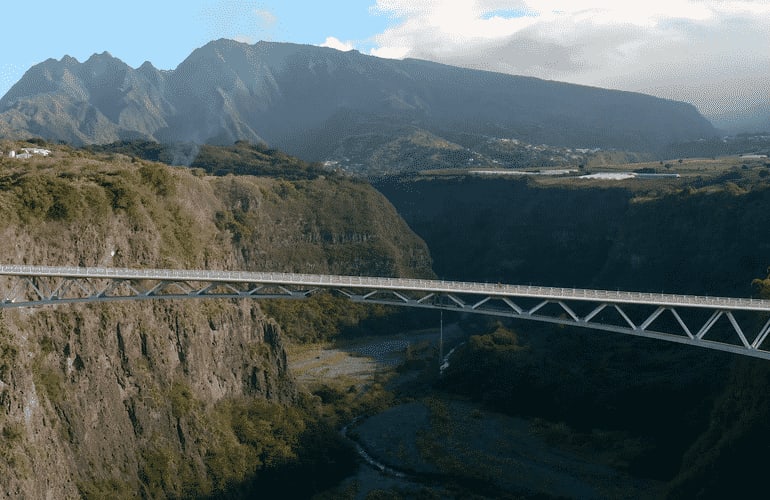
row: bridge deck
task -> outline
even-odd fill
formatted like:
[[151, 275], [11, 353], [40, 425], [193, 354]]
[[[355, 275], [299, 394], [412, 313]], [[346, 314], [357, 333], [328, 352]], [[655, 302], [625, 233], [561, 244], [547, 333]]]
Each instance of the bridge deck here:
[[529, 285], [496, 284], [422, 279], [305, 274], [264, 272], [193, 270], [109, 268], [97, 267], [67, 267], [8, 265], [0, 265], [0, 276], [24, 276], [111, 279], [163, 280], [220, 283], [253, 283], [310, 287], [342, 287], [352, 289], [379, 290], [392, 290], [525, 297], [556, 300], [607, 301], [615, 303], [689, 307], [716, 309], [721, 308], [737, 310], [770, 311], [770, 300], [658, 293], [535, 286]]

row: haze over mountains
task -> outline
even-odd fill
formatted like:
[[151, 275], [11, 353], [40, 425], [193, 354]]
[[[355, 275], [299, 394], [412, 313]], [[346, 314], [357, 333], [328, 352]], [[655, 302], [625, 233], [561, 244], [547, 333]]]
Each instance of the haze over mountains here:
[[576, 148], [613, 148], [636, 151], [658, 151], [669, 143], [715, 136], [716, 129], [691, 105], [644, 95], [460, 68], [415, 59], [393, 60], [313, 46], [264, 42], [252, 45], [221, 39], [196, 50], [173, 71], [160, 71], [147, 62], [135, 69], [107, 53], [97, 54], [82, 63], [73, 58], [50, 59], [31, 68], [0, 101], [0, 135], [21, 138], [36, 136], [77, 145], [140, 138], [164, 142], [231, 143], [237, 140], [262, 141], [308, 160], [334, 159], [417, 134], [439, 144], [466, 146], [482, 137], [507, 137], [530, 143]]

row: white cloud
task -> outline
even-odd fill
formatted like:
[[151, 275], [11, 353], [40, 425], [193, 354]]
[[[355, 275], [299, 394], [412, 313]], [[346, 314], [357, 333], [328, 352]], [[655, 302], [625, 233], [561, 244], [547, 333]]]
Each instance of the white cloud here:
[[254, 13], [259, 20], [267, 27], [271, 27], [277, 22], [277, 18], [271, 11], [263, 9], [255, 9]]
[[255, 41], [251, 36], [243, 34], [238, 34], [233, 37], [235, 41], [248, 44], [252, 44], [256, 42]]
[[[396, 58], [415, 57], [463, 66], [629, 90], [654, 90], [665, 97], [685, 97], [706, 112], [712, 112], [715, 82], [736, 85], [767, 80], [766, 73], [770, 65], [770, 2], [763, 0], [647, 0], [641, 3], [612, 0], [377, 0], [374, 11], [394, 18], [392, 27], [374, 37], [373, 55]], [[727, 99], [737, 107], [746, 106], [742, 99], [754, 98], [763, 91], [753, 87], [724, 89]], [[688, 89], [684, 92], [673, 92], [677, 88]]]
[[349, 41], [343, 42], [333, 36], [329, 36], [320, 46], [323, 47], [327, 47], [335, 49], [342, 51], [349, 51], [355, 48], [353, 42]]
[[370, 54], [377, 57], [392, 59], [402, 59], [408, 56], [411, 50], [410, 47], [402, 46], [387, 46], [385, 47], [372, 48], [370, 51]]

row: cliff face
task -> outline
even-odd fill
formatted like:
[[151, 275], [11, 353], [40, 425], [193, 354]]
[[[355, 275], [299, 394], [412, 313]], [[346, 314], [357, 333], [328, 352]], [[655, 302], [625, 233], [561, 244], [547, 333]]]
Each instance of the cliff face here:
[[700, 294], [745, 296], [751, 293], [751, 281], [765, 273], [770, 256], [770, 237], [757, 229], [769, 223], [768, 184], [738, 178], [732, 180], [743, 187], [732, 191], [714, 180], [714, 185], [697, 188], [698, 179], [672, 187], [661, 184], [646, 187], [620, 186], [543, 186], [520, 180], [466, 178], [405, 181], [401, 183], [383, 182], [377, 186], [397, 207], [404, 218], [434, 251], [434, 268], [437, 274], [448, 279], [496, 281], [550, 285]]
[[[295, 389], [286, 367], [286, 361], [277, 326], [264, 317], [254, 303], [183, 304], [158, 303], [9, 311], [3, 313], [3, 373], [0, 391], [5, 460], [0, 461], [0, 472], [5, 493], [13, 498], [73, 498], [79, 493], [99, 491], [111, 482], [126, 492], [161, 490], [181, 494], [180, 487], [200, 482], [207, 477], [207, 454], [218, 451], [220, 444], [200, 432], [224, 427], [214, 410], [225, 400], [247, 397], [265, 398], [280, 403], [291, 403]], [[168, 475], [165, 484], [151, 484], [151, 468]]]
[[[263, 314], [257, 302], [203, 300], [138, 302], [0, 310], [0, 493], [13, 498], [60, 498], [146, 495], [152, 497], [218, 493], [235, 482], [247, 480], [263, 464], [291, 458], [303, 421], [290, 409], [298, 397], [287, 365], [278, 325]], [[430, 272], [427, 248], [408, 229], [396, 238], [394, 234], [406, 227], [390, 205], [370, 187], [341, 180], [294, 182], [243, 177], [209, 178], [189, 171], [117, 158], [109, 163], [58, 151], [53, 158], [0, 164], [0, 250], [4, 262], [49, 265], [85, 265], [310, 271], [315, 272], [376, 272], [425, 275]], [[351, 195], [347, 212], [327, 206]]]

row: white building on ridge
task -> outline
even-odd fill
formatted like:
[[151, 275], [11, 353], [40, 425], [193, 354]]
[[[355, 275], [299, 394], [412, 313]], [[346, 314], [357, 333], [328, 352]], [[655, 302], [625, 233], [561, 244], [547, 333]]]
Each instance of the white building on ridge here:
[[39, 148], [22, 148], [18, 154], [15, 150], [11, 150], [8, 154], [8, 158], [26, 159], [31, 158], [33, 155], [48, 156], [52, 153], [50, 150]]

